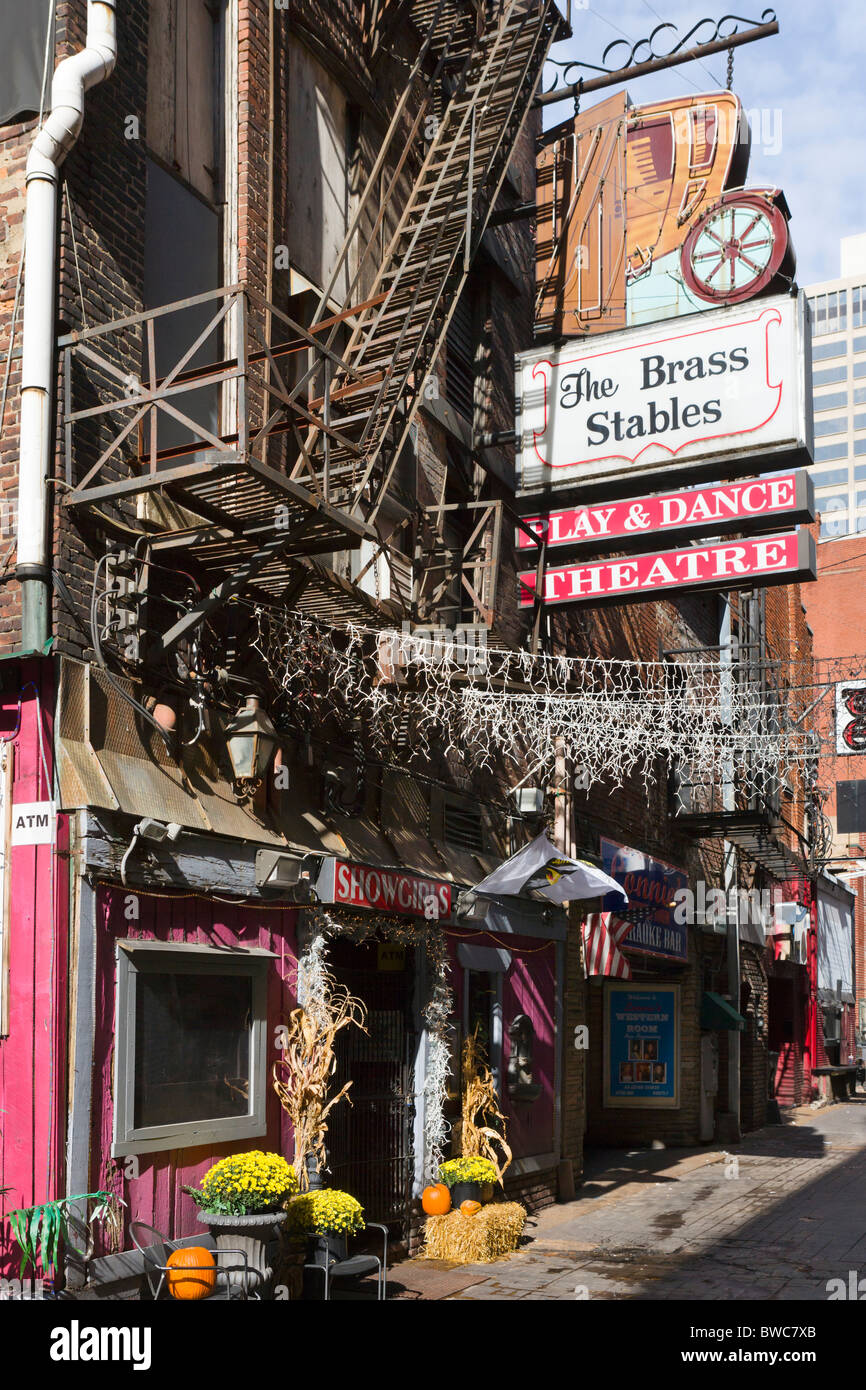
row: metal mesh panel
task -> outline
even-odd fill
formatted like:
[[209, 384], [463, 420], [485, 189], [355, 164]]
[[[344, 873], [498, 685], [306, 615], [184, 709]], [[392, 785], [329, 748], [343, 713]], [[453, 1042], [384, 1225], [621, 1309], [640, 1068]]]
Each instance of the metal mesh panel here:
[[403, 971], [377, 970], [377, 945], [350, 946], [338, 942], [330, 949], [336, 977], [368, 1005], [367, 1034], [354, 1027], [342, 1030], [335, 1043], [337, 1067], [333, 1082], [335, 1090], [352, 1078], [351, 1105], [340, 1103], [329, 1115], [328, 1152], [332, 1186], [350, 1191], [362, 1203], [367, 1219], [408, 1224], [413, 1166], [412, 1137], [414, 1113], [413, 1065], [416, 1039], [413, 1030], [411, 1008], [414, 957], [406, 947]]

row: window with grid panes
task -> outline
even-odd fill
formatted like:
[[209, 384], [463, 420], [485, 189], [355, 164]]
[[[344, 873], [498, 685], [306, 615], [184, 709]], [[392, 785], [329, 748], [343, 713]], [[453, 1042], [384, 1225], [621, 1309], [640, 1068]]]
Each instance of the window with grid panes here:
[[819, 337], [844, 331], [847, 326], [847, 290], [827, 292], [816, 296], [809, 301], [812, 309], [812, 328], [814, 336]]
[[813, 387], [819, 387], [840, 382], [846, 381], [848, 373], [846, 364], [833, 367], [821, 370], [813, 373]]
[[848, 478], [848, 468], [843, 469], [825, 470], [821, 472], [813, 474], [813, 479], [815, 487], [819, 489], [823, 487], [836, 487], [846, 483]]
[[843, 408], [847, 405], [848, 401], [847, 391], [842, 391], [814, 397], [814, 410], [817, 412], [822, 412], [827, 410]]
[[813, 344], [812, 351], [812, 357], [813, 361], [818, 361], [830, 359], [846, 354], [846, 344], [843, 340], [837, 342]]

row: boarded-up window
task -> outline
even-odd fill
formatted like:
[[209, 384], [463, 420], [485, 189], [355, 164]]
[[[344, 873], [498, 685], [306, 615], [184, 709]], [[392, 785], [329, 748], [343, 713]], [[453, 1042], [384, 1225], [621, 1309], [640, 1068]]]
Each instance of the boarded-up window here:
[[[0, 0], [0, 105], [0, 125], [38, 113], [41, 107], [47, 30], [52, 8], [50, 0]], [[52, 42], [49, 50], [47, 83], [49, 87], [54, 64], [54, 47]]]
[[215, 179], [219, 150], [215, 134], [218, 113], [215, 21], [207, 0], [151, 0], [148, 41], [147, 141], [150, 149], [208, 199], [215, 202], [218, 195]]
[[866, 780], [837, 781], [836, 786], [837, 812], [837, 830], [839, 834], [859, 834], [866, 831]]
[[[345, 95], [339, 85], [300, 43], [290, 43], [289, 104], [289, 173], [288, 242], [291, 264], [319, 289], [329, 280], [346, 236], [350, 205], [350, 168], [354, 127]], [[342, 303], [348, 287], [345, 271], [332, 289], [333, 297]]]
[[[173, 304], [220, 286], [219, 216], [178, 179], [149, 159], [147, 166], [147, 185], [144, 271], [145, 279], [145, 304], [148, 309]], [[159, 317], [155, 326], [156, 367], [159, 378], [167, 374], [215, 315], [221, 304], [215, 299]], [[213, 432], [218, 424], [219, 387], [212, 386], [178, 394], [171, 400], [174, 407]], [[158, 422], [158, 445], [160, 450], [190, 443], [195, 438], [187, 428], [161, 411]], [[187, 364], [187, 370], [222, 358], [221, 330], [214, 331]]]

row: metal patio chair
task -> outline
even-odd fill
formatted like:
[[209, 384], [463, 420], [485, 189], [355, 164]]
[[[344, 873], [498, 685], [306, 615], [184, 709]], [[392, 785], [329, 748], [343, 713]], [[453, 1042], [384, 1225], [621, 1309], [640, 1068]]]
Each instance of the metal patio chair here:
[[[259, 1270], [249, 1265], [246, 1251], [218, 1249], [208, 1233], [195, 1242], [170, 1240], [154, 1227], [142, 1221], [135, 1221], [130, 1224], [130, 1235], [135, 1247], [144, 1258], [148, 1285], [154, 1300], [170, 1296], [167, 1289], [168, 1257], [172, 1252], [194, 1242], [212, 1250], [217, 1262], [215, 1289], [200, 1301], [245, 1301], [249, 1299], [260, 1299], [263, 1276]], [[136, 1232], [149, 1232], [155, 1239], [146, 1245], [140, 1242]], [[237, 1256], [241, 1263], [224, 1264], [220, 1262], [223, 1256]], [[210, 1269], [210, 1266], [187, 1266], [184, 1271], [194, 1272], [198, 1269]], [[230, 1277], [233, 1273], [243, 1275], [240, 1280], [234, 1281]]]
[[[384, 1301], [387, 1296], [387, 1275], [388, 1229], [382, 1223], [366, 1222], [366, 1230], [377, 1229], [383, 1233], [383, 1257], [364, 1253], [342, 1259], [333, 1254], [325, 1245], [320, 1245], [318, 1252], [325, 1257], [320, 1261], [304, 1264], [304, 1270], [316, 1270], [323, 1276], [325, 1301], [330, 1301], [332, 1284], [337, 1281], [359, 1278], [375, 1272], [377, 1276], [377, 1301]], [[317, 1232], [307, 1232], [308, 1239], [322, 1239]]]

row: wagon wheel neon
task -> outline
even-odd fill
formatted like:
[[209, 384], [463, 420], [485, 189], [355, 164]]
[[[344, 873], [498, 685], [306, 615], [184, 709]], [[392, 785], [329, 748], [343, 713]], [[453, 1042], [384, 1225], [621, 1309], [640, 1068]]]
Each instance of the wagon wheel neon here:
[[793, 251], [790, 242], [786, 217], [781, 207], [767, 195], [741, 192], [725, 198], [704, 214], [689, 232], [681, 250], [681, 269], [689, 291], [706, 302], [722, 304], [738, 303], [761, 293], [779, 273], [793, 272]]

